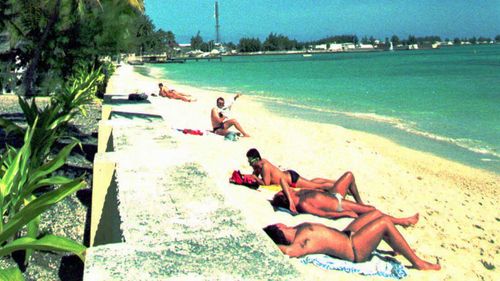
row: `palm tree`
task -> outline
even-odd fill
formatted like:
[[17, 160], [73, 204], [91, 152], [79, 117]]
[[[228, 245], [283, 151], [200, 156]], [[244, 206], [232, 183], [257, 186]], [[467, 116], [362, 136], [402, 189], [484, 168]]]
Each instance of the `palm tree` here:
[[94, 0], [90, 2], [82, 0], [55, 0], [46, 2], [33, 0], [0, 0], [0, 31], [9, 27], [17, 41], [26, 43], [30, 41], [32, 49], [26, 62], [26, 67], [22, 79], [22, 86], [24, 95], [30, 97], [35, 95], [35, 84], [37, 80], [40, 61], [42, 57], [42, 52], [48, 48], [47, 44], [51, 35], [55, 35], [55, 28], [58, 23], [65, 23], [69, 17], [76, 13], [78, 16], [82, 17], [88, 12], [98, 8], [102, 10], [102, 3], [110, 2], [116, 5], [126, 5], [129, 9], [129, 13], [144, 12], [144, 4], [142, 0]]

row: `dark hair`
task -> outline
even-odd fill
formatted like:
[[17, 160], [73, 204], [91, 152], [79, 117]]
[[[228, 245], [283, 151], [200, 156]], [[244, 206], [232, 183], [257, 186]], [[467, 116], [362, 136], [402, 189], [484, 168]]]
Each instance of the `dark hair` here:
[[260, 160], [262, 159], [258, 150], [254, 148], [253, 148], [249, 150], [248, 151], [246, 154], [247, 157], [250, 158], [258, 158]]
[[161, 83], [157, 84], [161, 87], [164, 85]]
[[270, 203], [274, 208], [281, 207], [287, 209], [289, 208], [289, 204], [288, 200], [285, 195], [282, 191], [280, 191], [276, 193]]
[[264, 228], [263, 229], [266, 234], [272, 239], [274, 243], [281, 245], [289, 245], [290, 243], [286, 238], [283, 232], [274, 224], [275, 225], [270, 225]]
[[224, 98], [220, 97], [218, 99], [217, 97], [216, 103], [218, 103], [220, 101], [224, 101]]

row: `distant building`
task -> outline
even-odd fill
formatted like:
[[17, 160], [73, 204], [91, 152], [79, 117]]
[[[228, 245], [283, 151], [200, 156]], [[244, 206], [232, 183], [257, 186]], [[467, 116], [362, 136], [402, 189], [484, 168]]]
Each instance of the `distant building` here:
[[356, 48], [354, 43], [342, 43], [342, 47], [343, 51], [347, 51], [352, 50]]
[[339, 52], [343, 51], [343, 47], [342, 44], [333, 43], [331, 44], [330, 45], [330, 46], [328, 50], [334, 52]]
[[370, 44], [364, 44], [360, 43], [359, 45], [358, 43], [358, 49], [366, 49], [364, 50], [374, 49], [374, 46]]
[[328, 43], [324, 44], [315, 45], [313, 50], [321, 50], [333, 52], [340, 52], [344, 50], [343, 45], [344, 44], [332, 43]]
[[187, 44], [178, 44], [178, 46], [176, 48], [180, 50], [190, 50], [191, 48], [191, 44], [189, 43], [185, 43]]
[[327, 44], [321, 44], [317, 45], [314, 45], [314, 49], [317, 50], [327, 50]]

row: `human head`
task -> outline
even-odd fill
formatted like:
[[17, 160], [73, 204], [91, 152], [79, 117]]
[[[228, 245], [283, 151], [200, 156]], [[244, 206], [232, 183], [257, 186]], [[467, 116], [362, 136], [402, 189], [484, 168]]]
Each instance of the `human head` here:
[[258, 150], [254, 148], [253, 148], [249, 150], [248, 150], [246, 154], [247, 157], [250, 165], [253, 166], [254, 166], [254, 164], [262, 159]]
[[159, 88], [162, 88], [164, 86], [162, 85], [164, 84], [160, 83], [158, 84]]
[[286, 238], [286, 237], [283, 231], [280, 229], [279, 224], [273, 224], [275, 225], [270, 225], [266, 227], [263, 229], [266, 233], [276, 244], [283, 245], [289, 245], [290, 243]]
[[216, 105], [217, 103], [217, 107], [222, 108], [223, 108], [225, 103], [224, 98], [220, 97], [218, 99], [217, 97]]
[[280, 192], [276, 193], [270, 203], [273, 207], [277, 208], [279, 207], [287, 209], [289, 208], [289, 204], [288, 200], [285, 195], [282, 191], [278, 191]]

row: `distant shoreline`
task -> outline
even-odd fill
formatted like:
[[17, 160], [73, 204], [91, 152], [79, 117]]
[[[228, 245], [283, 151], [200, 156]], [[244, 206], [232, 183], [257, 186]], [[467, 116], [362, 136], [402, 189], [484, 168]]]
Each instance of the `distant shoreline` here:
[[[400, 48], [396, 48], [393, 50], [373, 48], [374, 49], [353, 49], [342, 51], [331, 51], [323, 50], [303, 51], [264, 51], [243, 53], [229, 54], [225, 53], [220, 55], [223, 56], [259, 56], [278, 55], [311, 54], [311, 55], [318, 54], [330, 54], [353, 53], [381, 52], [391, 52], [408, 51], [431, 50], [435, 50], [443, 48], [452, 48], [469, 47], [474, 45], [441, 45], [437, 48], [427, 47], [420, 47], [417, 49]], [[494, 44], [478, 44], [482, 46], [485, 45], [496, 45]]]

